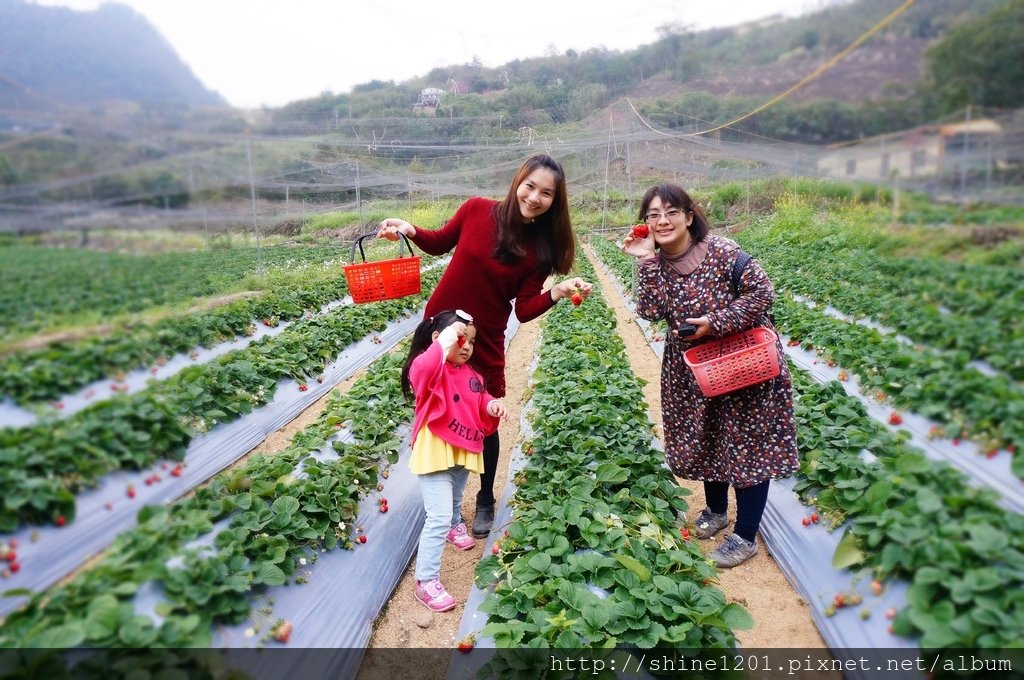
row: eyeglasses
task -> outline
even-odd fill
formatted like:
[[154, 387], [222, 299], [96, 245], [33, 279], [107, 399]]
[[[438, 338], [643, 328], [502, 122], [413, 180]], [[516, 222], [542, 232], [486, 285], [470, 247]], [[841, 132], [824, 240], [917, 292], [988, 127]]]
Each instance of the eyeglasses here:
[[656, 224], [661, 220], [663, 216], [667, 218], [671, 221], [683, 215], [685, 211], [674, 209], [670, 209], [663, 214], [659, 213], [650, 213], [646, 215], [646, 221], [649, 223]]

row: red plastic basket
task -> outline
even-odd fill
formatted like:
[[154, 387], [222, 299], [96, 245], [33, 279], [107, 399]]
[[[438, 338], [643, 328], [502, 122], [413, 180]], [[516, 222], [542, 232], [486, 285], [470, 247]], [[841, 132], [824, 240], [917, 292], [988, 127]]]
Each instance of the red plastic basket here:
[[772, 379], [780, 374], [780, 359], [776, 346], [777, 334], [769, 328], [759, 327], [718, 339], [690, 348], [684, 352], [684, 361], [692, 370], [703, 394], [709, 398], [740, 389]]
[[398, 298], [416, 294], [421, 291], [420, 268], [420, 257], [413, 255], [412, 246], [407, 237], [402, 236], [408, 246], [410, 255], [402, 257], [402, 243], [399, 244], [399, 258], [367, 263], [362, 244], [363, 239], [377, 236], [374, 234], [368, 234], [358, 238], [353, 245], [350, 261], [354, 262], [355, 251], [357, 244], [364, 263], [347, 265], [343, 267], [350, 293], [354, 303], [365, 303]]

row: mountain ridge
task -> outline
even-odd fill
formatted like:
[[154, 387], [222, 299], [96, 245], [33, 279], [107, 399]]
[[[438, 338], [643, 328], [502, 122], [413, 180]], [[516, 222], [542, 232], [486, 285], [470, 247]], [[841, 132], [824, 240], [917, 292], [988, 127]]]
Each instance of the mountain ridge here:
[[87, 11], [30, 4], [21, 0], [0, 0], [0, 107], [24, 110], [50, 109], [62, 106], [85, 106], [111, 100], [181, 105], [191, 108], [228, 106], [220, 94], [205, 87], [165, 38], [140, 14], [126, 5], [112, 3]]

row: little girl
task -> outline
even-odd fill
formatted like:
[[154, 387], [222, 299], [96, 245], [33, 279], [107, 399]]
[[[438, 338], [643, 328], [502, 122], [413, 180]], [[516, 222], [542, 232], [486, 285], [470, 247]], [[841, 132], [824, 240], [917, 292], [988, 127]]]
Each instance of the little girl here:
[[426, 517], [419, 541], [415, 571], [416, 584], [414, 594], [417, 600], [436, 613], [456, 607], [456, 602], [440, 582], [440, 562], [445, 543], [449, 542], [463, 550], [472, 549], [475, 544], [461, 516], [462, 499], [469, 472], [481, 473], [484, 468], [482, 457], [483, 439], [497, 430], [500, 418], [508, 417], [506, 407], [486, 391], [481, 376], [467, 363], [473, 352], [476, 334], [471, 316], [460, 310], [447, 310], [424, 319], [416, 329], [402, 374], [402, 387], [408, 399], [416, 398], [410, 468], [419, 478]]

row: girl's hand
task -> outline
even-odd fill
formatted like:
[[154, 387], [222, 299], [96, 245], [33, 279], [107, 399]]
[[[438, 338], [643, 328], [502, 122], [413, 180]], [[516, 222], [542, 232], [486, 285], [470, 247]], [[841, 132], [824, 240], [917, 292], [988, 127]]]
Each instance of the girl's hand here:
[[590, 295], [593, 288], [593, 284], [587, 282], [581, 278], [577, 277], [576, 278], [566, 279], [555, 285], [552, 289], [552, 297], [556, 302], [560, 299], [569, 297], [578, 291], [584, 299]]
[[[686, 340], [691, 341], [709, 335], [711, 331], [709, 316], [703, 316], [698, 318], [686, 318], [684, 322], [695, 326], [697, 330], [693, 334], [686, 336]], [[672, 333], [678, 335], [678, 331], [673, 329]]]
[[625, 237], [621, 246], [621, 251], [629, 255], [640, 258], [651, 256], [655, 254], [655, 243], [652, 230], [645, 238], [636, 238], [629, 234]]
[[399, 218], [387, 218], [381, 222], [377, 235], [378, 238], [384, 238], [393, 241], [399, 240], [399, 234], [409, 237], [415, 236], [416, 228], [410, 223]]
[[459, 337], [466, 335], [466, 324], [460, 321], [456, 321], [451, 324], [442, 330], [437, 337], [437, 338], [446, 354], [451, 348], [457, 344]]
[[500, 400], [495, 399], [487, 404], [487, 413], [493, 417], [497, 417], [503, 419], [507, 419], [508, 415], [508, 411], [504, 405]]

